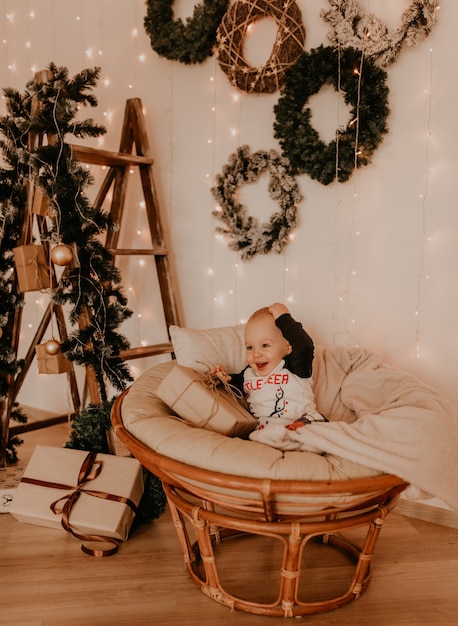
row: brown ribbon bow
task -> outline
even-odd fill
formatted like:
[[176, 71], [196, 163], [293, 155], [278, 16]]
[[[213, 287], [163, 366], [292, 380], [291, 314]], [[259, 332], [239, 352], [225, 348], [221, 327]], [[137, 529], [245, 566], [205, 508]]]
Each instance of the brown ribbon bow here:
[[[85, 458], [79, 471], [77, 485], [76, 487], [27, 477], [22, 477], [22, 482], [55, 489], [70, 489], [71, 491], [54, 502], [49, 506], [55, 515], [63, 514], [61, 522], [64, 529], [80, 540], [85, 541], [108, 543], [112, 545], [112, 548], [102, 549], [90, 548], [83, 543], [81, 547], [82, 551], [89, 555], [98, 557], [109, 556], [116, 553], [119, 547], [117, 539], [110, 537], [98, 535], [84, 534], [78, 534], [71, 526], [69, 520], [71, 510], [81, 494], [82, 493], [96, 497], [126, 504], [136, 513], [137, 508], [134, 502], [126, 497], [93, 490], [83, 489], [86, 483], [96, 478], [101, 473], [103, 462], [96, 460], [97, 452], [89, 452]], [[56, 505], [64, 500], [65, 502], [61, 509]]]

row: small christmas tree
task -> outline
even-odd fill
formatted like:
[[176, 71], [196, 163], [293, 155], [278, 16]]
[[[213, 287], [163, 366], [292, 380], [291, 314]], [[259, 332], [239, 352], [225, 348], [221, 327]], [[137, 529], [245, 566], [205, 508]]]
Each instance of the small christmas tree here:
[[[47, 201], [47, 227], [40, 232], [41, 242], [53, 247], [61, 243], [76, 251], [76, 262], [66, 267], [58, 284], [51, 294], [52, 302], [67, 306], [70, 322], [75, 328], [60, 348], [69, 360], [93, 370], [102, 404], [107, 402], [109, 385], [121, 392], [132, 379], [126, 364], [120, 356], [120, 351], [129, 348], [129, 342], [117, 329], [132, 313], [122, 292], [120, 271], [114, 265], [112, 255], [100, 241], [107, 229], [116, 228], [107, 213], [93, 207], [85, 194], [85, 190], [92, 182], [91, 174], [76, 159], [66, 138], [70, 135], [77, 138], [96, 137], [107, 131], [91, 119], [79, 121], [76, 116], [81, 105], [96, 106], [97, 101], [92, 92], [100, 73], [100, 68], [87, 69], [69, 79], [67, 68], [48, 65], [46, 82], [29, 81], [23, 94], [9, 87], [3, 90], [7, 114], [0, 119], [0, 131], [4, 138], [0, 142], [0, 149], [5, 167], [0, 168], [0, 286], [2, 290], [0, 306], [0, 395], [4, 405], [9, 384], [21, 367], [13, 337], [15, 308], [23, 305], [23, 296], [17, 291], [14, 270], [13, 250], [23, 233], [23, 225], [30, 219], [26, 189], [37, 188]], [[47, 143], [35, 140], [46, 135]]]

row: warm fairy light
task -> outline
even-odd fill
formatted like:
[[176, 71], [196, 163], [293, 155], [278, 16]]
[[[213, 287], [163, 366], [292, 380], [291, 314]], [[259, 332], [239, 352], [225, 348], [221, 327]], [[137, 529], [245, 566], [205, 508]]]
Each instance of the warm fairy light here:
[[146, 55], [142, 53], [138, 56], [138, 60], [141, 62], [144, 62], [146, 59]]
[[235, 92], [232, 96], [233, 102], [235, 103], [239, 101], [240, 97], [240, 95], [236, 93]]
[[138, 265], [141, 267], [145, 266], [145, 261], [144, 259], [140, 259], [138, 262]]
[[231, 136], [234, 137], [238, 134], [239, 131], [235, 128], [231, 128], [230, 131]]
[[85, 52], [85, 54], [88, 58], [92, 58], [93, 51], [91, 49], [87, 49]]
[[132, 32], [132, 36], [135, 37], [138, 35], [138, 30], [135, 26], [135, 28], [133, 28]]

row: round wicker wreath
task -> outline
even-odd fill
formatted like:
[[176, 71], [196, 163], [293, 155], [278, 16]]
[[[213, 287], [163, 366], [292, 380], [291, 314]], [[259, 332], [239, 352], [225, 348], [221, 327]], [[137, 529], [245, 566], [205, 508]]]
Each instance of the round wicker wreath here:
[[[303, 54], [287, 74], [287, 79], [278, 102], [274, 107], [276, 119], [274, 123], [274, 136], [279, 140], [283, 153], [289, 160], [293, 174], [306, 173], [324, 185], [331, 183], [336, 177], [339, 182], [347, 181], [355, 168], [369, 164], [372, 155], [388, 131], [387, 118], [389, 113], [388, 100], [387, 73], [367, 58], [360, 73], [362, 53], [351, 49], [344, 50], [340, 55], [330, 47], [320, 47]], [[346, 127], [337, 129], [336, 139], [327, 144], [321, 139], [318, 132], [311, 126], [311, 110], [305, 106], [310, 96], [319, 92], [323, 85], [328, 84], [339, 90], [339, 79], [341, 92], [347, 104], [351, 106], [351, 118]]]
[[146, 0], [147, 10], [144, 20], [145, 31], [150, 37], [152, 48], [161, 56], [187, 64], [201, 63], [212, 54], [216, 41], [216, 31], [229, 4], [229, 0], [204, 0], [195, 6], [192, 17], [186, 19], [185, 23], [180, 19], [174, 19], [173, 0]]
[[[238, 0], [228, 8], [217, 31], [217, 56], [220, 67], [226, 74], [233, 85], [239, 89], [248, 93], [272, 93], [278, 90], [285, 82], [285, 72], [297, 59], [304, 50], [305, 38], [305, 29], [303, 25], [301, 11], [294, 0]], [[255, 22], [266, 17], [273, 17], [278, 26], [278, 30], [275, 42], [269, 58], [265, 66], [261, 68], [253, 68], [248, 64], [243, 55], [243, 45], [249, 26]]]
[[[242, 260], [247, 260], [258, 253], [266, 254], [272, 251], [280, 253], [289, 240], [290, 231], [297, 226], [297, 205], [303, 198], [295, 179], [291, 174], [288, 161], [274, 150], [251, 153], [248, 145], [240, 146], [230, 157], [228, 164], [224, 166], [222, 174], [216, 176], [217, 185], [210, 190], [219, 205], [218, 209], [213, 211], [213, 215], [222, 221], [226, 226], [216, 228], [217, 232], [229, 237], [229, 247], [241, 253]], [[258, 224], [256, 218], [247, 215], [247, 210], [237, 199], [237, 191], [243, 184], [255, 182], [265, 171], [270, 175], [269, 188], [270, 195], [280, 206], [280, 211], [273, 213], [269, 222]]]
[[321, 15], [325, 21], [331, 24], [333, 31], [328, 37], [333, 46], [351, 47], [360, 50], [367, 56], [374, 58], [381, 67], [386, 67], [395, 61], [404, 42], [409, 46], [415, 46], [417, 42], [429, 35], [437, 19], [438, 0], [414, 0], [402, 14], [400, 27], [391, 32], [383, 22], [372, 13], [367, 13], [360, 5], [358, 0], [330, 0], [331, 9], [322, 11]]

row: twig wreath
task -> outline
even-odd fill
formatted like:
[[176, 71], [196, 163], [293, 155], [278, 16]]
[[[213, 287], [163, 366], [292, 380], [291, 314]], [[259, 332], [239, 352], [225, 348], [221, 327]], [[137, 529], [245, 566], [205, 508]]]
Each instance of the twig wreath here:
[[213, 53], [213, 49], [216, 43], [216, 31], [229, 4], [229, 0], [204, 0], [195, 6], [192, 17], [188, 17], [184, 22], [180, 19], [174, 19], [173, 0], [146, 0], [147, 10], [144, 20], [145, 31], [150, 37], [152, 47], [159, 55], [171, 60], [179, 61], [185, 64], [193, 64], [202, 62]]
[[400, 27], [390, 32], [382, 20], [371, 13], [367, 13], [360, 5], [358, 0], [330, 0], [331, 9], [321, 11], [321, 17], [332, 26], [333, 31], [328, 37], [333, 46], [351, 47], [360, 50], [367, 57], [372, 57], [380, 66], [385, 68], [396, 60], [403, 44], [413, 47], [422, 39], [428, 36], [437, 20], [438, 0], [413, 0], [408, 8], [402, 14]]
[[[387, 118], [389, 113], [388, 100], [387, 74], [370, 59], [365, 59], [362, 65], [362, 54], [350, 48], [339, 53], [330, 47], [321, 46], [303, 54], [289, 71], [278, 102], [274, 107], [276, 119], [274, 123], [274, 137], [278, 139], [283, 153], [289, 160], [293, 174], [306, 173], [324, 185], [331, 183], [336, 177], [339, 182], [347, 182], [355, 168], [369, 164], [372, 155], [388, 131]], [[333, 86], [336, 91], [340, 91], [346, 103], [351, 106], [351, 118], [346, 127], [336, 129], [336, 140], [325, 143], [311, 124], [312, 110], [305, 106], [309, 98], [327, 84]]]
[[[226, 226], [216, 227], [217, 232], [229, 237], [229, 247], [233, 250], [240, 252], [242, 260], [247, 260], [258, 253], [266, 254], [272, 251], [280, 253], [289, 240], [290, 231], [297, 226], [297, 204], [303, 199], [297, 183], [290, 171], [289, 162], [274, 150], [260, 151], [250, 154], [250, 147], [245, 145], [238, 148], [236, 152], [230, 155], [228, 164], [223, 167], [222, 174], [216, 176], [216, 185], [211, 191], [220, 208], [213, 211], [213, 215], [222, 221]], [[273, 213], [269, 222], [259, 224], [257, 219], [247, 214], [247, 209], [237, 200], [237, 192], [243, 184], [255, 182], [265, 171], [270, 175], [269, 188], [270, 195], [280, 206], [280, 211]]]
[[[226, 74], [230, 82], [239, 89], [248, 93], [272, 93], [278, 90], [285, 82], [285, 72], [297, 59], [304, 50], [305, 38], [305, 29], [303, 25], [301, 12], [295, 0], [238, 0], [228, 8], [217, 31], [217, 56], [220, 67]], [[261, 68], [252, 68], [245, 59], [243, 53], [243, 46], [248, 30], [253, 23], [265, 17], [271, 17], [276, 21], [278, 28], [276, 39], [269, 58], [265, 66]]]

